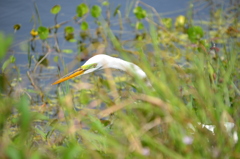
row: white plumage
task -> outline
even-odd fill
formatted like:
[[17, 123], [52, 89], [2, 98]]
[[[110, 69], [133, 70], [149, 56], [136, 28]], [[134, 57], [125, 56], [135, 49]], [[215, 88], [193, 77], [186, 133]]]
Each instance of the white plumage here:
[[117, 58], [102, 54], [98, 54], [100, 55], [96, 55], [89, 59], [84, 65], [88, 65], [92, 64], [97, 63], [97, 66], [94, 68], [89, 69], [84, 72], [83, 74], [85, 74], [93, 72], [97, 70], [108, 68], [120, 69], [120, 70], [134, 74], [140, 77], [141, 78], [145, 78], [147, 77], [145, 72], [138, 66], [130, 62], [125, 61], [119, 58]]

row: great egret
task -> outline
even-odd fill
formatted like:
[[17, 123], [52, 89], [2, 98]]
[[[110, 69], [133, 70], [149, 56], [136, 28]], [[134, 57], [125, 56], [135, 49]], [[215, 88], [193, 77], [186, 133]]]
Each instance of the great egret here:
[[58, 84], [65, 81], [77, 76], [84, 74], [86, 74], [99, 70], [107, 68], [110, 68], [119, 69], [123, 71], [128, 72], [137, 76], [140, 78], [144, 79], [148, 77], [147, 76], [146, 74], [141, 68], [134, 64], [130, 62], [125, 61], [121, 59], [113, 57], [104, 54], [100, 54], [92, 57], [83, 65], [79, 68], [73, 71], [54, 82], [52, 85]]
[[[130, 62], [125, 61], [121, 59], [113, 57], [103, 54], [98, 54], [100, 55], [96, 55], [91, 58], [83, 65], [79, 68], [62, 77], [53, 83], [51, 84], [53, 85], [58, 84], [65, 81], [77, 76], [84, 74], [86, 74], [99, 70], [107, 68], [110, 68], [119, 69], [123, 71], [128, 72], [137, 76], [140, 78], [145, 79], [147, 79], [147, 85], [149, 85], [151, 86], [150, 82], [148, 81], [146, 73], [139, 67], [136, 65]], [[229, 123], [227, 122], [223, 124], [229, 133], [233, 128], [236, 125], [233, 123]], [[213, 125], [208, 125], [200, 123], [199, 124], [203, 127], [204, 127], [210, 131], [214, 134], [214, 130], [215, 126]], [[238, 137], [236, 132], [234, 130], [233, 137], [235, 142], [239, 141], [238, 140]], [[193, 126], [189, 126], [192, 127], [195, 132], [195, 130]]]

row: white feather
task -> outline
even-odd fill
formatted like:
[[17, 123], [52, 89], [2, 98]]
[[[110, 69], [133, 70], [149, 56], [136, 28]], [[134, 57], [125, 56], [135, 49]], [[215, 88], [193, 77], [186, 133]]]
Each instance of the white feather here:
[[88, 65], [96, 63], [98, 65], [94, 68], [92, 68], [84, 72], [84, 74], [90, 73], [95, 71], [98, 70], [108, 68], [118, 69], [136, 75], [141, 78], [147, 78], [147, 76], [145, 72], [138, 66], [130, 62], [125, 61], [121, 59], [117, 58], [102, 54], [98, 54], [100, 55], [96, 55], [89, 59], [84, 65]]

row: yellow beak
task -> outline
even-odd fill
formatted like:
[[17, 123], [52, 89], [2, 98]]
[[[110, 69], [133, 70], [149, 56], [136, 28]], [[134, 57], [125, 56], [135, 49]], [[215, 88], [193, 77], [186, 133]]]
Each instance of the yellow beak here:
[[65, 81], [77, 76], [82, 74], [87, 70], [81, 69], [83, 68], [79, 68], [75, 70], [76, 71], [71, 72], [68, 74], [59, 79], [53, 83], [51, 84], [53, 85], [58, 84]]

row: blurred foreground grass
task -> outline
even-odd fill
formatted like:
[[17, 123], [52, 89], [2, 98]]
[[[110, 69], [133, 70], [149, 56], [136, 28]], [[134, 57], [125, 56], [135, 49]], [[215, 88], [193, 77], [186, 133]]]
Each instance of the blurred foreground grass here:
[[[1, 91], [0, 102], [0, 158], [127, 158], [240, 158], [240, 143], [234, 140], [231, 133], [235, 132], [239, 135], [240, 96], [239, 53], [240, 48], [239, 39], [239, 22], [236, 22], [237, 18], [227, 22], [232, 23], [231, 27], [220, 21], [210, 22], [209, 26], [214, 26], [215, 30], [208, 34], [203, 32], [202, 28], [189, 23], [188, 29], [184, 28], [187, 22], [181, 23], [186, 18], [180, 15], [175, 27], [171, 26], [171, 19], [161, 19], [161, 26], [153, 23], [150, 15], [146, 17], [145, 12], [140, 8], [135, 8], [137, 18], [136, 29], [141, 29], [142, 25], [141, 20], [146, 19], [148, 26], [143, 31], [138, 33], [131, 46], [131, 50], [127, 50], [122, 47], [126, 41], [120, 41], [115, 35], [104, 20], [100, 20], [99, 29], [100, 35], [106, 39], [101, 43], [106, 47], [110, 45], [120, 53], [121, 57], [138, 65], [146, 72], [153, 86], [149, 88], [144, 81], [124, 75], [118, 76], [111, 75], [115, 70], [106, 73], [103, 78], [91, 76], [87, 79], [88, 83], [78, 81], [72, 84], [65, 83], [57, 87], [55, 94], [50, 96], [48, 92], [42, 91], [36, 83], [30, 82], [34, 86], [32, 92], [24, 91], [18, 96], [12, 96], [11, 78], [6, 69], [2, 69], [0, 80], [0, 87]], [[2, 61], [13, 39], [0, 34], [0, 60]], [[33, 91], [44, 101], [41, 106], [33, 102], [31, 95]], [[199, 124], [200, 123], [215, 125], [214, 134]], [[235, 126], [229, 133], [224, 126], [225, 122], [235, 122]], [[220, 52], [215, 46], [210, 48], [210, 40], [221, 44]], [[99, 12], [99, 8], [93, 13], [94, 17]], [[203, 39], [206, 34], [211, 38]], [[223, 13], [215, 16], [222, 17]], [[15, 63], [11, 59], [9, 63]]]

